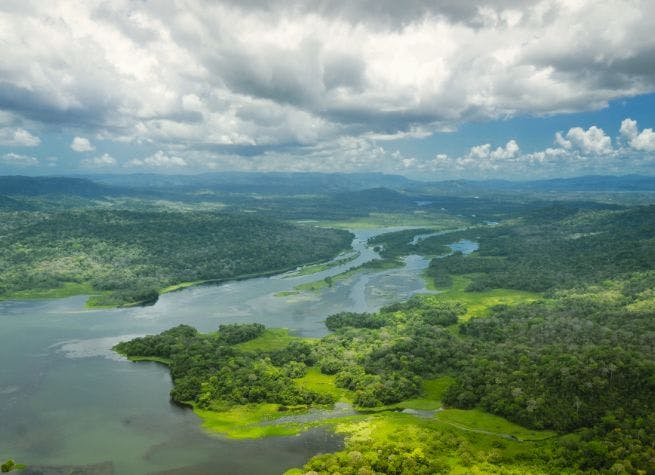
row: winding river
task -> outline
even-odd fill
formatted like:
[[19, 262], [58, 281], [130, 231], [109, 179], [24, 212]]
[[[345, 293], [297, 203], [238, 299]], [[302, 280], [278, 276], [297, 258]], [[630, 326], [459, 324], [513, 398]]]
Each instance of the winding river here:
[[[425, 289], [421, 275], [429, 260], [419, 256], [408, 256], [404, 268], [379, 271], [364, 271], [319, 292], [308, 292], [280, 297], [276, 293], [292, 290], [294, 286], [340, 273], [379, 256], [365, 245], [368, 237], [400, 228], [355, 229], [354, 250], [360, 253], [357, 259], [316, 274], [304, 276], [283, 275], [231, 282], [215, 286], [199, 286], [163, 295], [154, 306], [124, 309], [92, 310], [84, 308], [85, 296], [54, 300], [0, 302], [0, 460], [10, 457], [34, 467], [108, 463], [96, 470], [80, 473], [102, 473], [133, 474], [273, 474], [303, 464], [315, 453], [338, 450], [342, 443], [340, 438], [323, 429], [312, 430], [299, 436], [241, 441], [205, 433], [193, 412], [170, 403], [168, 395], [171, 385], [168, 369], [155, 363], [131, 363], [113, 353], [110, 348], [119, 341], [146, 334], [157, 333], [180, 323], [190, 324], [202, 331], [215, 331], [221, 323], [259, 322], [271, 327], [287, 327], [300, 336], [320, 337], [328, 332], [322, 324], [327, 315], [341, 311], [374, 311], [383, 305], [406, 298]], [[456, 245], [465, 252], [473, 250], [476, 244], [467, 241]], [[40, 470], [32, 473], [61, 473], [54, 470]]]

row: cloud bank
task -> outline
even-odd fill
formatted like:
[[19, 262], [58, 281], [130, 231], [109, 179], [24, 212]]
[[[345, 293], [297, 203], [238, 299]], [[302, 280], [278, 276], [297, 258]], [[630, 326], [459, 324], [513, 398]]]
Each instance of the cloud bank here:
[[[89, 139], [147, 145], [160, 152], [125, 162], [129, 167], [178, 168], [202, 162], [204, 168], [231, 167], [245, 169], [280, 160], [285, 170], [305, 166], [309, 156], [313, 169], [384, 169], [415, 166], [413, 159], [384, 151], [384, 141], [454, 130], [463, 123], [529, 115], [537, 116], [600, 109], [611, 100], [655, 91], [655, 37], [652, 32], [655, 2], [645, 0], [437, 1], [300, 1], [264, 0], [232, 1], [169, 0], [136, 2], [125, 0], [52, 1], [46, 9], [39, 0], [6, 0], [0, 3], [0, 118], [8, 117], [13, 126], [0, 128], [0, 146], [37, 146], [40, 130], [61, 131], [76, 136], [69, 148], [83, 154], [95, 150]], [[611, 156], [613, 141], [598, 128], [574, 128], [557, 138], [558, 150]], [[474, 150], [469, 158], [482, 161], [513, 160], [522, 155], [515, 140], [505, 145]], [[620, 132], [632, 149], [653, 151], [652, 129], [637, 132], [628, 123]]]

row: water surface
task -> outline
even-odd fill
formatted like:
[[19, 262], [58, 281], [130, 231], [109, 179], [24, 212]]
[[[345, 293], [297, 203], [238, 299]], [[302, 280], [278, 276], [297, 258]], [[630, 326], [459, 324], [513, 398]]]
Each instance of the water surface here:
[[[318, 337], [328, 333], [322, 322], [330, 314], [341, 311], [375, 311], [381, 306], [426, 290], [421, 275], [429, 261], [419, 256], [408, 256], [405, 268], [361, 273], [322, 291], [279, 297], [275, 293], [290, 290], [296, 285], [334, 275], [379, 256], [365, 244], [370, 236], [399, 228], [355, 230], [353, 248], [361, 253], [356, 260], [313, 275], [296, 277], [285, 275], [231, 282], [216, 286], [199, 286], [163, 295], [154, 306], [123, 309], [88, 310], [84, 306], [85, 296], [56, 300], [0, 302], [0, 459], [9, 457], [31, 465], [64, 465], [112, 462], [116, 474], [178, 473], [219, 474], [270, 474], [303, 464], [315, 453], [338, 450], [342, 440], [325, 429], [313, 430], [299, 436], [237, 441], [202, 432], [198, 418], [189, 410], [172, 404], [168, 396], [171, 386], [168, 368], [155, 363], [131, 363], [113, 353], [110, 348], [119, 341], [146, 334], [157, 333], [180, 323], [190, 324], [202, 331], [215, 331], [221, 323], [259, 322], [272, 327], [287, 327], [302, 336]], [[469, 253], [474, 243], [465, 242], [459, 246]]]

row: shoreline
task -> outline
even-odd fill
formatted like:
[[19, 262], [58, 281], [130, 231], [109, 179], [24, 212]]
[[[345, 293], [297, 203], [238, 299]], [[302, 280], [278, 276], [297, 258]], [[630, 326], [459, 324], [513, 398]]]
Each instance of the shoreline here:
[[[9, 295], [0, 295], [0, 302], [9, 301], [20, 301], [60, 299], [78, 296], [88, 296], [84, 306], [88, 309], [114, 309], [153, 305], [157, 302], [146, 300], [116, 305], [95, 305], [89, 302], [93, 296], [101, 295], [108, 291], [94, 291], [88, 283], [67, 282], [61, 287], [43, 290], [21, 290]], [[238, 275], [231, 277], [182, 282], [170, 285], [158, 290], [159, 295], [170, 293], [201, 285], [219, 285], [231, 282], [236, 282], [251, 279], [281, 275], [304, 267], [329, 263], [341, 254], [353, 250], [352, 246], [348, 249], [342, 249], [332, 258], [328, 260], [317, 260], [297, 265], [271, 270]]]

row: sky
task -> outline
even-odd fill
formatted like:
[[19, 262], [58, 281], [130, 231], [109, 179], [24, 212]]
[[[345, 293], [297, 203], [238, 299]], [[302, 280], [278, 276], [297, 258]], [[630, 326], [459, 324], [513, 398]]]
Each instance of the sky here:
[[109, 0], [1, 0], [0, 13], [0, 174], [46, 175], [147, 172], [185, 174], [231, 170], [256, 171], [377, 172], [399, 174], [417, 179], [488, 178], [523, 179], [601, 174], [655, 174], [655, 0], [432, 0], [303, 0]]

